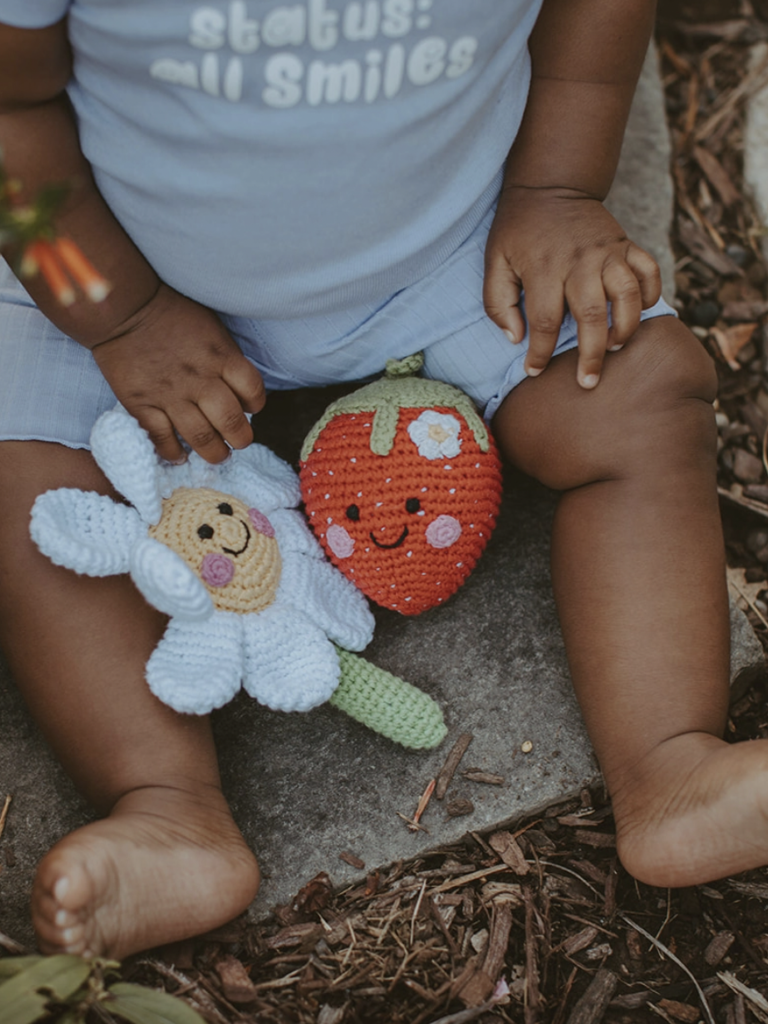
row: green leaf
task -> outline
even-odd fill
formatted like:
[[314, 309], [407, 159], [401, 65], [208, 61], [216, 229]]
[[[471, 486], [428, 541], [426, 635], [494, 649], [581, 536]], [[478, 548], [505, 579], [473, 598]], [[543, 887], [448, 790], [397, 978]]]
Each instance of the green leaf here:
[[68, 955], [58, 955], [50, 957], [30, 958], [35, 961], [3, 983], [0, 989], [0, 1024], [30, 1024], [45, 1014], [46, 1006], [52, 997], [63, 1002], [83, 985], [90, 973], [90, 965], [79, 957]]
[[104, 1008], [112, 1014], [123, 1018], [133, 1024], [205, 1024], [202, 1018], [189, 1005], [167, 993], [128, 983], [121, 982], [109, 987], [110, 998], [104, 1002]]
[[29, 955], [27, 956], [19, 956], [7, 957], [0, 959], [0, 985], [4, 981], [30, 966], [44, 959], [41, 955]]

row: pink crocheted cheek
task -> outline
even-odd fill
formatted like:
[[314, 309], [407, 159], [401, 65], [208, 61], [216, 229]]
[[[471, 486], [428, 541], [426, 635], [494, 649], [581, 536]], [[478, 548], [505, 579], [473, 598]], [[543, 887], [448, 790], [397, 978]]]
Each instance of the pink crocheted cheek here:
[[200, 574], [203, 581], [210, 586], [217, 587], [226, 586], [233, 579], [235, 572], [234, 562], [223, 554], [209, 553], [202, 559]]
[[326, 538], [328, 546], [335, 556], [340, 559], [344, 559], [349, 557], [353, 554], [355, 546], [355, 541], [344, 527], [335, 524], [330, 526], [326, 533]]
[[447, 548], [453, 545], [459, 538], [462, 532], [461, 524], [453, 516], [441, 515], [431, 522], [427, 528], [425, 536], [428, 544], [435, 548]]
[[274, 528], [268, 518], [258, 510], [254, 508], [249, 508], [248, 515], [251, 523], [256, 531], [269, 538], [274, 538], [275, 534]]

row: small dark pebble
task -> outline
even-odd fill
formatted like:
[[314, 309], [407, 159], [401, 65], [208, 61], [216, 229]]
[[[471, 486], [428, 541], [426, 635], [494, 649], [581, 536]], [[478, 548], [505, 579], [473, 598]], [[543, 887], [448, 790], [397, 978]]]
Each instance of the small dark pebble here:
[[449, 816], [454, 817], [468, 815], [474, 811], [474, 805], [471, 800], [464, 798], [456, 798], [447, 802], [446, 809]]
[[768, 544], [768, 529], [754, 529], [747, 534], [746, 545], [749, 551], [755, 554], [762, 549]]
[[751, 253], [745, 248], [737, 244], [732, 244], [727, 246], [725, 252], [740, 268], [745, 268], [751, 257]]
[[692, 318], [695, 325], [700, 327], [709, 328], [713, 326], [716, 322], [720, 313], [720, 305], [712, 300], [705, 300], [694, 304], [692, 311]]
[[745, 575], [746, 582], [751, 583], [763, 582], [766, 578], [766, 569], [762, 566], [746, 568]]

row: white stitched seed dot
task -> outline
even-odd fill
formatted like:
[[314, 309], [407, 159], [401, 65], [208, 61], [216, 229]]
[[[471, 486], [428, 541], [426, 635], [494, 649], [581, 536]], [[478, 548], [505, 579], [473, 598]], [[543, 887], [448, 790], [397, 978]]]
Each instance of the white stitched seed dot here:
[[450, 494], [455, 494], [456, 492], [456, 488], [451, 488], [449, 491]]
[[327, 518], [327, 523], [330, 524], [332, 524], [333, 520], [332, 516]]
[[330, 498], [330, 494], [328, 493], [326, 494], [325, 495], [325, 500], [331, 499]]
[[421, 491], [422, 493], [426, 493], [428, 490], [428, 488], [426, 487], [422, 487]]
[[388, 483], [390, 483], [392, 480], [392, 478], [387, 478], [385, 482]]
[[357, 459], [355, 457], [351, 457], [353, 458], [350, 458], [350, 462], [352, 463], [356, 463]]
[[409, 558], [412, 557], [413, 553], [412, 551], [408, 551], [406, 556]]
[[384, 502], [377, 502], [375, 507], [380, 508], [378, 507], [382, 507], [383, 503]]
[[475, 466], [475, 468], [480, 468], [481, 463], [476, 463]]
[[446, 465], [442, 468], [444, 468], [444, 470], [451, 470], [452, 468], [452, 466], [450, 465]]
[[368, 553], [370, 553], [370, 548], [365, 548], [365, 552]]
[[412, 600], [412, 597], [408, 596], [405, 598], [406, 602], [408, 602]]
[[459, 568], [463, 567], [463, 562], [458, 562], [460, 563], [456, 563], [456, 567]]
[[425, 516], [426, 512], [424, 510], [420, 510], [417, 514], [422, 517]]
[[329, 471], [329, 475], [332, 476], [334, 475], [334, 471], [330, 470]]
[[363, 492], [358, 492], [357, 495], [358, 497], [362, 497], [363, 496]]
[[390, 588], [393, 589], [397, 588], [396, 587], [396, 584], [392, 583]]
[[312, 476], [315, 477], [317, 476], [317, 472], [316, 471], [312, 471]]

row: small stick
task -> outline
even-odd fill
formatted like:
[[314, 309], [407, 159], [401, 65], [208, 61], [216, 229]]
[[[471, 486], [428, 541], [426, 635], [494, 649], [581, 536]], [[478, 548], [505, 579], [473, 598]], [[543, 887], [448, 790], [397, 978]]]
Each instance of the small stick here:
[[473, 739], [473, 734], [463, 733], [455, 743], [437, 777], [436, 799], [443, 800], [455, 772], [466, 751]]
[[429, 834], [428, 829], [409, 818], [400, 812], [396, 812], [397, 816], [407, 823], [410, 831], [421, 831]]
[[428, 805], [436, 786], [436, 779], [431, 779], [420, 799], [411, 823], [408, 827], [412, 831], [416, 831], [419, 826], [419, 822]]
[[420, 909], [427, 885], [427, 879], [425, 878], [415, 905], [410, 924], [410, 946], [413, 947], [416, 920]]
[[9, 809], [12, 799], [11, 795], [7, 795], [5, 799], [4, 805], [0, 814], [0, 837], [2, 837]]

